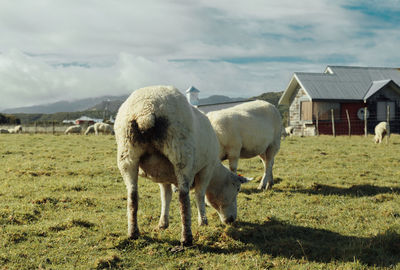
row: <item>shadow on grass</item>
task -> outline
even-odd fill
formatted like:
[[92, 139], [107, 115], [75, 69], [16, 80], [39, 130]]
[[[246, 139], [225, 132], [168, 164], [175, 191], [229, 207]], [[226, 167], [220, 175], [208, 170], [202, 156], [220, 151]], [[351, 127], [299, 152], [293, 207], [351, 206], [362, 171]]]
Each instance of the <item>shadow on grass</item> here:
[[[274, 257], [285, 257], [289, 259], [305, 259], [310, 262], [329, 263], [333, 261], [344, 262], [354, 262], [355, 260], [370, 266], [377, 266], [390, 267], [400, 263], [400, 236], [397, 232], [390, 230], [372, 237], [365, 237], [347, 236], [327, 230], [292, 225], [273, 218], [261, 224], [246, 222], [238, 222], [223, 232], [215, 235], [217, 241], [227, 237], [231, 238], [244, 244], [239, 247], [223, 248], [210, 244], [193, 243], [196, 245], [185, 249], [197, 249], [203, 253], [224, 254], [238, 254], [250, 250], [255, 250], [261, 254], [268, 254]], [[180, 245], [179, 241], [165, 240], [143, 236], [136, 240], [123, 239], [113, 247], [122, 250], [142, 250], [146, 247], [155, 243], [164, 246], [174, 247]], [[174, 253], [173, 248], [161, 248], [158, 252]]]
[[[348, 262], [352, 262], [356, 259], [363, 263], [368, 265], [387, 266], [395, 265], [400, 262], [400, 235], [392, 231], [387, 231], [374, 237], [366, 238], [350, 236], [344, 236], [340, 234], [326, 230], [290, 225], [275, 219], [271, 219], [263, 224], [257, 224], [245, 222], [238, 222], [237, 226], [229, 228], [227, 234], [231, 237], [236, 240], [252, 246], [262, 254], [269, 254], [275, 257], [281, 256], [289, 258], [295, 258], [299, 259], [304, 258], [310, 261], [328, 263], [334, 260]], [[244, 250], [238, 250], [235, 252], [241, 252]]]
[[400, 187], [383, 187], [371, 185], [354, 185], [348, 188], [336, 187], [322, 184], [314, 183], [310, 189], [303, 189], [293, 190], [292, 192], [296, 193], [313, 194], [331, 195], [350, 196], [354, 197], [373, 196], [381, 194], [400, 194]]
[[160, 244], [168, 243], [171, 246], [176, 246], [180, 245], [180, 241], [169, 241], [161, 239], [148, 237], [148, 236], [141, 235], [138, 239], [131, 239], [127, 238], [123, 239], [117, 243], [117, 244], [113, 247], [120, 250], [140, 250], [147, 246], [148, 246], [155, 243]]
[[[118, 242], [114, 247], [119, 250], [142, 250], [146, 247], [155, 244], [162, 245], [167, 244], [168, 248], [165, 250], [169, 253], [178, 253], [173, 250], [181, 245], [180, 241], [174, 240], [169, 240], [147, 237], [149, 236], [140, 236], [139, 238], [134, 240], [126, 238]], [[190, 247], [186, 247], [178, 252], [183, 251], [186, 249], [196, 249], [200, 250], [205, 253], [222, 254], [233, 254], [240, 253], [246, 250], [243, 248], [231, 249], [226, 249], [212, 246], [208, 245], [203, 245], [198, 243], [197, 244], [195, 240], [193, 243], [194, 245]], [[215, 233], [215, 237], [219, 237], [221, 232]], [[159, 252], [162, 252], [160, 248]]]

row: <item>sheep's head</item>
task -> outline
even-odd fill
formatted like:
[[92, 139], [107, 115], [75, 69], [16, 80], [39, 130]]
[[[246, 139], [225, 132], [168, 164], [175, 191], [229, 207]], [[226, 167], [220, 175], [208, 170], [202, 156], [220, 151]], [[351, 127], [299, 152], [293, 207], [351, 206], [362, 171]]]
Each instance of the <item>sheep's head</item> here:
[[226, 224], [231, 223], [235, 221], [237, 217], [237, 196], [241, 188], [241, 184], [249, 181], [247, 178], [237, 175], [227, 170], [227, 174], [221, 182], [214, 186], [212, 190], [207, 190], [206, 195], [206, 203], [216, 209], [222, 222]]

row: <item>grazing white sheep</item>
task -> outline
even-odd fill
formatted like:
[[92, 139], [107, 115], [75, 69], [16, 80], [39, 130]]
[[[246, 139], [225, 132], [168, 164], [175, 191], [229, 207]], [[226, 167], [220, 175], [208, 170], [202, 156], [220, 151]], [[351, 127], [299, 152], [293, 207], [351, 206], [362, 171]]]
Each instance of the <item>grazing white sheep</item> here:
[[0, 134], [8, 134], [9, 132], [9, 130], [5, 129], [0, 129]]
[[95, 133], [94, 125], [89, 125], [84, 134], [87, 135], [91, 133]]
[[113, 130], [112, 126], [106, 123], [95, 123], [94, 126], [94, 130], [96, 135], [100, 134], [98, 133], [109, 134], [114, 134], [114, 130]]
[[294, 132], [294, 126], [288, 126], [283, 129], [282, 130], [282, 137], [284, 138], [288, 136], [291, 136], [289, 137], [293, 136]]
[[22, 133], [22, 126], [20, 125], [18, 125], [13, 128], [12, 129], [8, 129], [8, 132], [13, 134], [18, 133]]
[[184, 95], [172, 86], [151, 86], [134, 91], [126, 101], [120, 107], [115, 122], [115, 133], [117, 144], [117, 156], [118, 166], [127, 188], [128, 237], [136, 239], [140, 235], [137, 222], [138, 202], [138, 176], [139, 166], [151, 180], [159, 184], [161, 195], [161, 213], [158, 228], [167, 228], [169, 224], [169, 207], [172, 196], [171, 183], [178, 187], [182, 227], [181, 244], [186, 245], [192, 245], [191, 216], [189, 190], [193, 187], [198, 210], [198, 221], [200, 225], [207, 225], [205, 210], [205, 195], [208, 204], [216, 209], [222, 222], [226, 223], [233, 222], [237, 215], [237, 207], [236, 198], [242, 183], [247, 182], [247, 179], [234, 174], [222, 165], [218, 157], [219, 145], [217, 137], [207, 117], [188, 103]]
[[375, 131], [375, 135], [374, 139], [375, 143], [381, 143], [383, 139], [387, 133], [387, 122], [380, 122], [380, 123], [376, 125], [374, 131]]
[[257, 189], [268, 189], [272, 187], [273, 183], [273, 178], [272, 169], [274, 162], [274, 158], [280, 149], [281, 133], [282, 127], [280, 114], [274, 105], [262, 100], [255, 100], [257, 101], [248, 102], [229, 108], [208, 113], [207, 115], [218, 137], [220, 144], [220, 152], [219, 156], [221, 160], [229, 159], [229, 168], [236, 173], [239, 158], [251, 158], [258, 155], [262, 160], [264, 164], [264, 175]]
[[76, 125], [68, 127], [65, 131], [65, 134], [74, 134], [72, 133], [80, 134], [82, 129], [80, 125]]

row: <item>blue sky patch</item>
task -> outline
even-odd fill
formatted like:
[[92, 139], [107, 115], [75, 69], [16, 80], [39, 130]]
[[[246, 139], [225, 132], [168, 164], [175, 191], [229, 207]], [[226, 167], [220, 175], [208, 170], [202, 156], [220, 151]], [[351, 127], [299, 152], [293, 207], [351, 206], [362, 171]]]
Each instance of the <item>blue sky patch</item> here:
[[360, 1], [350, 5], [344, 5], [343, 8], [352, 11], [357, 11], [365, 15], [378, 21], [379, 22], [391, 24], [397, 26], [400, 22], [400, 10], [395, 8], [394, 9], [383, 5], [379, 5], [381, 2], [371, 1], [375, 3], [372, 3], [369, 1]]

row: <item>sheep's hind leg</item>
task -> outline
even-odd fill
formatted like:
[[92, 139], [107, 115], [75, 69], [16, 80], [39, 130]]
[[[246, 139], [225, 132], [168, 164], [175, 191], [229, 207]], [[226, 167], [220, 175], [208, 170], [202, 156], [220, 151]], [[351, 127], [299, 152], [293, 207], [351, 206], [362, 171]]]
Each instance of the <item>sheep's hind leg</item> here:
[[190, 206], [189, 187], [190, 178], [186, 175], [180, 175], [182, 176], [177, 176], [178, 180], [178, 188], [180, 207], [182, 227], [181, 240], [181, 244], [184, 246], [192, 246], [193, 237], [191, 229], [191, 210]]
[[194, 179], [193, 169], [194, 159], [194, 150], [189, 142], [176, 139], [173, 140], [160, 151], [171, 161], [174, 168], [174, 172], [176, 177], [179, 196], [179, 198], [182, 229], [181, 236], [181, 244], [184, 246], [191, 246], [193, 241], [193, 237], [191, 229], [191, 212], [189, 192]]
[[172, 197], [172, 189], [170, 184], [159, 184], [160, 189], [161, 203], [161, 213], [159, 222], [158, 227], [160, 229], [164, 229], [168, 228], [169, 224], [169, 214], [170, 204]]
[[128, 237], [132, 239], [137, 239], [139, 235], [139, 230], [137, 221], [138, 203], [139, 198], [138, 195], [138, 161], [131, 164], [122, 164], [119, 161], [119, 167], [127, 189], [127, 206], [128, 228]]

